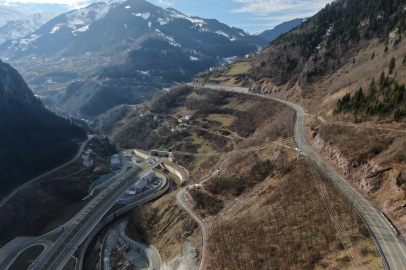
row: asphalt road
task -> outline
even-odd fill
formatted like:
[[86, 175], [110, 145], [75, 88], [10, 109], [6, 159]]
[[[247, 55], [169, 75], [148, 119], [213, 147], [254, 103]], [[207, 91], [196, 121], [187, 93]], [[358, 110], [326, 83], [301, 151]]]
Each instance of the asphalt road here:
[[382, 259], [385, 268], [397, 270], [406, 270], [406, 256], [403, 247], [403, 243], [397, 236], [391, 225], [383, 216], [380, 210], [364, 197], [360, 192], [338, 173], [314, 150], [310, 146], [307, 141], [306, 131], [305, 114], [304, 109], [300, 106], [294, 103], [266, 96], [249, 93], [247, 88], [231, 87], [224, 87], [205, 85], [205, 88], [211, 88], [217, 90], [244, 93], [278, 101], [294, 109], [296, 113], [295, 119], [294, 134], [295, 141], [298, 147], [314, 164], [318, 166], [329, 179], [333, 183], [355, 208], [361, 216], [369, 229]]
[[[126, 172], [124, 174], [120, 173], [120, 176], [111, 184], [93, 199], [91, 203], [83, 209], [72, 224], [64, 232], [47, 252], [41, 254], [38, 259], [40, 262], [32, 264], [29, 269], [62, 269], [66, 263], [78, 247], [86, 238], [109, 210], [126, 191], [129, 187], [141, 178], [150, 169], [154, 168], [164, 161], [161, 159], [154, 163], [142, 174], [127, 182], [128, 183], [117, 192], [111, 194], [115, 187], [117, 186], [129, 176], [141, 167], [137, 166]], [[87, 215], [96, 207], [100, 207], [94, 215], [89, 218]], [[55, 252], [58, 252], [56, 257], [50, 265], [48, 262]], [[101, 206], [98, 205], [105, 197], [110, 198]], [[76, 226], [82, 222], [85, 222], [81, 228]], [[72, 237], [67, 243], [66, 241], [68, 237]], [[140, 166], [144, 164], [143, 162]]]
[[[95, 204], [96, 201], [100, 201], [97, 196], [93, 199], [80, 211], [70, 220], [61, 226], [52, 231], [33, 239], [18, 246], [11, 250], [7, 255], [0, 263], [0, 269], [7, 269], [11, 265], [21, 252], [31, 246], [43, 243], [43, 241], [47, 238], [60, 232], [64, 229], [66, 230], [68, 228], [80, 218], [87, 214], [89, 207]], [[128, 166], [122, 168], [120, 173], [114, 176], [117, 180], [126, 173], [126, 169]], [[47, 246], [41, 256], [48, 251], [49, 246]], [[143, 163], [139, 164], [141, 167], [146, 164], [149, 159]]]
[[39, 176], [25, 183], [16, 189], [5, 197], [3, 199], [0, 203], [0, 207], [1, 207], [12, 197], [21, 190], [25, 188], [31, 184], [32, 183], [66, 166], [70, 164], [75, 161], [75, 160], [81, 156], [83, 150], [87, 143], [92, 137], [93, 136], [89, 136], [87, 140], [84, 142], [82, 144], [76, 156], [71, 160], [66, 163], [55, 168], [50, 171]]

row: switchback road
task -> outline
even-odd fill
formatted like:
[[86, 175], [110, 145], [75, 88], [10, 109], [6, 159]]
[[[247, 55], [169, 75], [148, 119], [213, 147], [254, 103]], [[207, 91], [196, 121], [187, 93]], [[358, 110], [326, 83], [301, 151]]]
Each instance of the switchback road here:
[[[316, 151], [312, 149], [307, 141], [306, 132], [305, 113], [302, 107], [294, 103], [267, 96], [250, 93], [248, 88], [232, 87], [226, 87], [205, 85], [206, 88], [222, 91], [228, 91], [248, 94], [277, 101], [282, 103], [294, 109], [296, 113], [294, 129], [294, 135], [295, 141], [298, 147], [328, 178], [348, 200], [358, 212], [367, 226], [372, 236], [376, 246], [381, 256], [385, 268], [396, 270], [406, 270], [406, 257], [401, 240], [397, 236], [391, 225], [378, 208], [363, 196], [360, 192], [338, 173], [335, 170], [328, 162], [318, 155]], [[192, 86], [193, 84], [188, 84]]]

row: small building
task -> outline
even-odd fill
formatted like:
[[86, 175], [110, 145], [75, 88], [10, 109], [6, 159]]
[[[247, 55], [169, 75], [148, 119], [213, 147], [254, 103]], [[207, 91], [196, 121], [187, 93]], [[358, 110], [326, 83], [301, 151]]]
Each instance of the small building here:
[[184, 117], [186, 118], [184, 119], [189, 120], [193, 118], [193, 115], [189, 114]]
[[113, 170], [118, 169], [122, 168], [121, 167], [120, 156], [119, 154], [115, 154], [109, 157], [111, 165], [111, 166]]
[[135, 189], [136, 194], [137, 193], [141, 193], [143, 190], [144, 192], [144, 190], [147, 185], [147, 181], [143, 179], [141, 181], [134, 185]]
[[82, 154], [82, 159], [86, 159], [89, 158], [89, 155], [84, 154], [83, 156]]
[[119, 159], [117, 158], [111, 158], [110, 160], [111, 166], [113, 170], [118, 169], [122, 168], [121, 167], [121, 163]]
[[163, 117], [160, 115], [155, 115], [154, 118], [155, 121], [162, 122], [163, 121]]
[[246, 59], [248, 59], [253, 55], [250, 54], [248, 54], [244, 57], [246, 57]]
[[89, 158], [88, 158], [84, 160], [83, 163], [84, 166], [89, 168], [90, 167], [93, 165], [93, 160]]
[[85, 153], [86, 155], [90, 155], [94, 152], [93, 151], [92, 149], [88, 149]]
[[119, 159], [120, 157], [120, 155], [119, 154], [115, 154], [111, 156], [110, 155], [110, 159], [115, 158]]
[[141, 179], [145, 180], [148, 184], [151, 183], [156, 177], [156, 173], [154, 172], [150, 172], [150, 173], [146, 175], [146, 176]]
[[93, 171], [93, 172], [97, 172], [102, 171], [102, 170], [101, 166], [97, 166]]

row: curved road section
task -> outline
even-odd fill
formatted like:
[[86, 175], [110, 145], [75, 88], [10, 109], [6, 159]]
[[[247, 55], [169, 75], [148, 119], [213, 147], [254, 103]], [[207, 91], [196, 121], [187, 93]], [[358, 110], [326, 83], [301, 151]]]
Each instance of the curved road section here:
[[202, 255], [201, 262], [198, 270], [202, 270], [204, 266], [205, 259], [206, 253], [206, 247], [207, 231], [204, 223], [199, 217], [194, 214], [192, 210], [190, 210], [188, 206], [184, 203], [183, 199], [183, 195], [186, 190], [187, 187], [185, 187], [181, 189], [180, 190], [176, 195], [178, 203], [185, 209], [190, 216], [198, 222], [201, 228], [202, 232]]
[[[314, 164], [318, 166], [321, 170], [328, 178], [348, 200], [358, 212], [367, 226], [380, 253], [384, 265], [386, 269], [401, 270], [406, 270], [406, 256], [400, 239], [397, 237], [395, 232], [388, 220], [384, 218], [380, 210], [369, 201], [345, 179], [331, 166], [324, 159], [320, 157], [316, 151], [311, 148], [307, 141], [305, 119], [305, 113], [302, 107], [291, 102], [271, 97], [250, 93], [248, 88], [234, 87], [228, 87], [205, 85], [204, 87], [216, 90], [243, 93], [273, 100], [280, 102], [294, 109], [296, 113], [294, 131], [294, 135], [295, 141], [298, 147]], [[188, 84], [192, 86], [193, 84]]]
[[68, 165], [75, 161], [81, 154], [85, 146], [90, 139], [91, 141], [92, 136], [88, 136], [88, 139], [82, 143], [82, 144], [76, 156], [71, 160], [66, 163], [55, 168], [50, 171], [39, 176], [25, 183], [16, 189], [4, 198], [3, 199], [0, 203], [0, 207], [1, 207], [12, 197], [21, 190], [25, 188], [34, 182]]

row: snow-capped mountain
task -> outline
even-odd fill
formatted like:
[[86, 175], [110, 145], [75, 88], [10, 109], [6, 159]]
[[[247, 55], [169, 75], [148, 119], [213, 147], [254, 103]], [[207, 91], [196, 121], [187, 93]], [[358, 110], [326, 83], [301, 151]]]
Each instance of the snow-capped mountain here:
[[[3, 59], [15, 59], [30, 55], [40, 56], [62, 53], [66, 56], [75, 56], [89, 52], [104, 52], [111, 50], [122, 52], [135, 48], [150, 35], [160, 36], [156, 29], [162, 33], [161, 38], [174, 28], [183, 28], [189, 34], [189, 38], [201, 38], [209, 40], [213, 37], [223, 36], [229, 42], [235, 41], [250, 44], [256, 47], [266, 46], [268, 44], [262, 38], [250, 36], [241, 29], [230, 27], [217, 21], [187, 16], [173, 9], [164, 9], [143, 0], [114, 0], [107, 3], [98, 3], [92, 4], [87, 7], [69, 12], [56, 17], [31, 34], [20, 39], [10, 40], [0, 45], [0, 54]], [[178, 35], [180, 39], [185, 38], [184, 33], [174, 31], [174, 35]], [[181, 44], [181, 40], [173, 40], [172, 44]], [[168, 40], [175, 37], [171, 35]]]
[[37, 12], [25, 10], [19, 10], [12, 8], [8, 6], [0, 5], [0, 27], [6, 24], [11, 21], [14, 21], [23, 19], [27, 17], [36, 13]]
[[[188, 16], [172, 8], [164, 9], [143, 0], [114, 0], [107, 3], [94, 3], [87, 7], [62, 14], [49, 21], [34, 32], [20, 39], [9, 40], [0, 45], [0, 57], [6, 61], [17, 64], [26, 79], [42, 89], [47, 89], [48, 85], [61, 82], [65, 83], [77, 81], [67, 86], [66, 91], [61, 91], [59, 97], [54, 96], [55, 106], [77, 117], [92, 117], [124, 102], [139, 102], [136, 93], [148, 85], [147, 89], [161, 89], [176, 82], [188, 81], [197, 73], [258, 50], [268, 45], [268, 41], [261, 37], [249, 35], [239, 28], [230, 27], [216, 20]], [[46, 69], [37, 79], [35, 75], [39, 71], [30, 67], [39, 67]], [[68, 77], [63, 80], [59, 77], [68, 73]], [[140, 98], [147, 94], [139, 94]]]
[[41, 27], [45, 23], [59, 15], [61, 13], [53, 12], [43, 12], [41, 13], [36, 13], [27, 17], [23, 19], [10, 21], [6, 24], [0, 27], [0, 44], [10, 39], [16, 39], [21, 38], [35, 31]]

